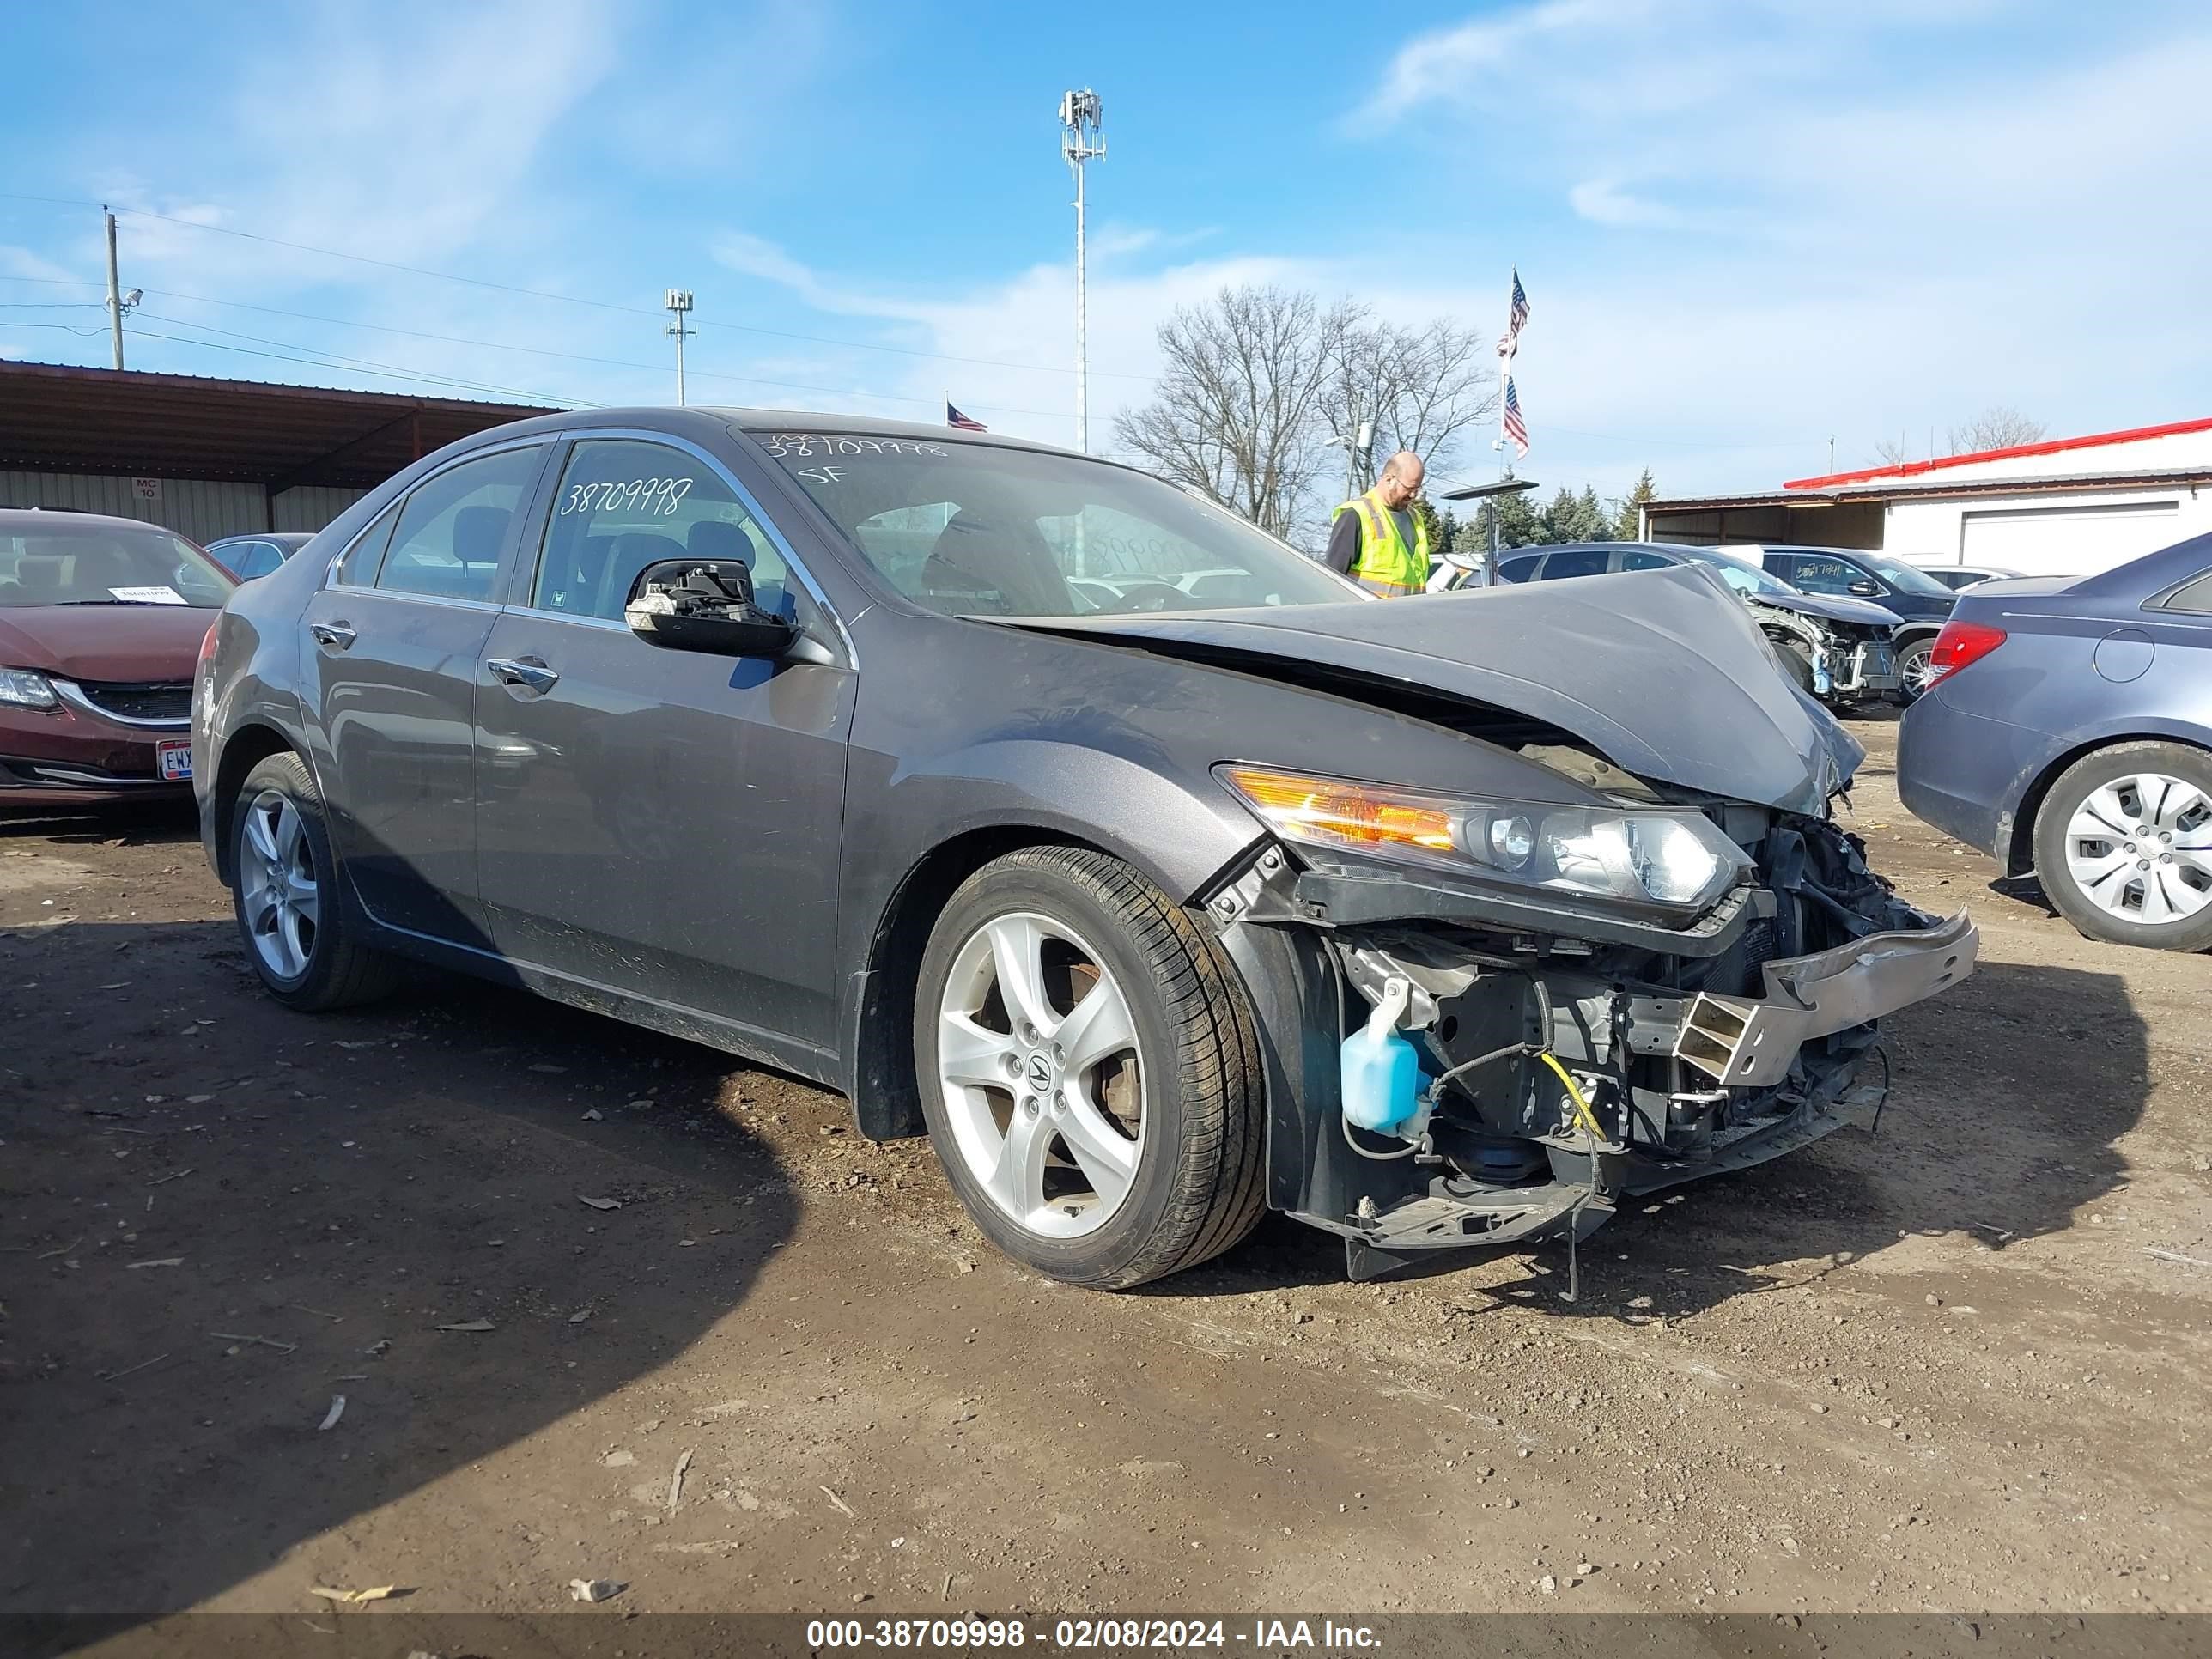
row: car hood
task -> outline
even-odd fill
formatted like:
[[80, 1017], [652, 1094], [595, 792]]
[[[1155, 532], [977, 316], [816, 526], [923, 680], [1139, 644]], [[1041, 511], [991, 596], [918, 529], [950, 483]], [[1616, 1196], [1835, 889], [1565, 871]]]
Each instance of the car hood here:
[[1753, 605], [1765, 605], [1826, 620], [1858, 624], [1895, 628], [1904, 619], [1896, 612], [1869, 602], [1845, 597], [1795, 592], [1763, 592], [1747, 596]]
[[67, 678], [105, 682], [188, 682], [192, 677], [201, 641], [219, 613], [213, 609], [168, 605], [89, 605], [0, 608], [0, 665], [31, 669]]
[[1089, 639], [1107, 639], [1264, 674], [1273, 662], [1293, 681], [1301, 665], [1420, 687], [1542, 721], [1579, 738], [1625, 771], [1715, 796], [1813, 815], [1848, 781], [1865, 752], [1841, 726], [1785, 679], [1748, 611], [1716, 575], [1692, 568], [1674, 568], [1390, 600], [1193, 612], [991, 620]]

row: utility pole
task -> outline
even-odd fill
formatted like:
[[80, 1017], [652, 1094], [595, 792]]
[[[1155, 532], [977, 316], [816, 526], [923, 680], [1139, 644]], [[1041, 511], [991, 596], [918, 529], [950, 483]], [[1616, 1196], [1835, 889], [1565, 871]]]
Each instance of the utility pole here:
[[125, 367], [122, 320], [124, 304], [118, 280], [117, 221], [114, 214], [103, 205], [106, 253], [106, 307], [109, 315], [113, 368], [119, 371]]
[[686, 403], [684, 359], [684, 343], [686, 337], [695, 337], [696, 331], [685, 326], [685, 319], [694, 307], [692, 291], [672, 288], [665, 290], [665, 307], [672, 314], [672, 320], [665, 331], [676, 340], [676, 402], [680, 408]]
[[1061, 149], [1074, 177], [1076, 221], [1076, 415], [1078, 450], [1088, 453], [1087, 396], [1087, 320], [1085, 163], [1106, 153], [1103, 131], [1103, 106], [1096, 92], [1087, 88], [1065, 93], [1060, 112], [1063, 132]]

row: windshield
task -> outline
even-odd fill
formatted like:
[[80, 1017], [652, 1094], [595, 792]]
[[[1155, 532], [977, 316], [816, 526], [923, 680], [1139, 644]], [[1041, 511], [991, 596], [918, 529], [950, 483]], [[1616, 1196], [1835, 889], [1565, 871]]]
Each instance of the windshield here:
[[1902, 592], [1948, 598], [1954, 590], [1919, 568], [1898, 561], [1862, 553], [1855, 556], [1859, 562], [1887, 581], [1891, 586]]
[[15, 608], [67, 605], [162, 605], [219, 609], [236, 586], [233, 580], [190, 542], [156, 526], [133, 527], [98, 520], [72, 521], [66, 514], [40, 514], [28, 526], [22, 518], [0, 519], [0, 607]]
[[1801, 591], [1757, 567], [1710, 550], [1684, 549], [1686, 555], [1694, 561], [1714, 567], [1733, 589], [1741, 593], [1792, 594]]
[[1358, 590], [1231, 514], [1138, 471], [1079, 457], [952, 440], [940, 441], [831, 432], [765, 431], [750, 434], [828, 514], [865, 561], [897, 592], [939, 614], [1037, 617], [1287, 605], [1357, 599]]

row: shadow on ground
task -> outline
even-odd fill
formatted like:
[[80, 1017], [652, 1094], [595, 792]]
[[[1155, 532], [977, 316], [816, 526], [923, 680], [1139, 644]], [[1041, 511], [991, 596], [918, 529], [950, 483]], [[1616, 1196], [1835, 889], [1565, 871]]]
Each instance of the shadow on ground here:
[[[745, 1298], [760, 1265], [792, 1232], [797, 1202], [770, 1154], [722, 1111], [747, 1072], [715, 1052], [497, 989], [426, 973], [389, 1004], [322, 1018], [290, 1014], [259, 993], [230, 923], [79, 921], [0, 934], [0, 1507], [16, 1522], [0, 1540], [0, 1614], [125, 1613], [122, 1623], [198, 1604], [272, 1567], [301, 1545], [527, 1437], [672, 1360]], [[131, 816], [88, 823], [88, 840], [149, 834], [196, 859], [188, 829]], [[486, 1520], [530, 1540], [553, 1524], [521, 1493], [513, 1510]], [[318, 1429], [341, 1394], [349, 1404], [333, 1431]], [[45, 1642], [50, 1651], [84, 1638], [82, 1625]], [[312, 1553], [295, 1565], [302, 1591], [313, 1577]], [[94, 888], [78, 907], [106, 908]]]

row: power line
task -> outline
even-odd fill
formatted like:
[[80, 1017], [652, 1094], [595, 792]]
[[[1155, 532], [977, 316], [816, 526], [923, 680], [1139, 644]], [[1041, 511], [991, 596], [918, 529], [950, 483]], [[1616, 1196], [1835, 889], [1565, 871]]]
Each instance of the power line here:
[[[620, 367], [656, 374], [663, 366], [447, 336], [382, 325], [358, 323], [263, 307], [211, 300], [167, 291], [147, 290], [201, 303], [227, 305], [293, 318], [395, 334], [440, 343], [505, 350], [599, 366]], [[879, 401], [933, 406], [932, 399], [864, 392], [694, 368], [692, 376], [837, 397], [860, 396]], [[138, 316], [258, 344], [313, 353], [335, 360], [337, 363], [367, 362], [294, 342], [270, 339], [139, 309]], [[1071, 418], [1063, 411], [1036, 410], [979, 404], [974, 406], [996, 412], [1032, 415], [1048, 418]]]
[[365, 360], [334, 358], [329, 356], [301, 356], [166, 334], [126, 325], [126, 332], [135, 337], [326, 368], [334, 368], [525, 398], [541, 404], [564, 404], [579, 408], [601, 407], [588, 401], [553, 396], [550, 394], [446, 377], [394, 366], [372, 363]]
[[[494, 291], [619, 313], [658, 319], [659, 313], [653, 309], [538, 289], [406, 264], [143, 210], [117, 207], [113, 212], [419, 276], [455, 283]], [[1063, 374], [1075, 372], [1067, 367], [957, 356], [878, 343], [814, 336], [702, 319], [702, 325], [781, 339], [988, 368]], [[0, 198], [99, 210], [103, 204], [89, 201], [0, 192]], [[1096, 374], [1151, 383], [1156, 376], [1101, 369]], [[919, 398], [896, 401], [928, 402]]]

